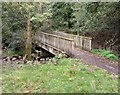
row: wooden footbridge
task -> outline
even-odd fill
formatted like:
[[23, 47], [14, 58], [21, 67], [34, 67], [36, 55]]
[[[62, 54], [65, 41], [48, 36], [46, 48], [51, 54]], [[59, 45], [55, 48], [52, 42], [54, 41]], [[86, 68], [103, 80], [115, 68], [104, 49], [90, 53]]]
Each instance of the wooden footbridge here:
[[[112, 65], [112, 62], [109, 60], [99, 56], [93, 54], [89, 52], [87, 52], [91, 50], [91, 42], [92, 38], [88, 37], [80, 36], [69, 34], [58, 32], [53, 32], [49, 33], [45, 32], [37, 32], [35, 36], [35, 43], [41, 47], [42, 48], [46, 50], [55, 55], [60, 53], [64, 53], [64, 54], [80, 59], [84, 60], [83, 61], [83, 63], [90, 64], [92, 64], [99, 67], [104, 69], [108, 71], [109, 72], [116, 73], [116, 74], [120, 73], [120, 71], [117, 66]], [[118, 65], [118, 62], [117, 63]]]
[[45, 33], [47, 32], [37, 32], [35, 36], [35, 40], [36, 44], [40, 46], [42, 48], [46, 50], [55, 55], [61, 53], [63, 53], [67, 55], [71, 56], [73, 55], [73, 51], [75, 47], [81, 48], [85, 50], [91, 50], [91, 38], [82, 36], [74, 35], [65, 33], [57, 32]]

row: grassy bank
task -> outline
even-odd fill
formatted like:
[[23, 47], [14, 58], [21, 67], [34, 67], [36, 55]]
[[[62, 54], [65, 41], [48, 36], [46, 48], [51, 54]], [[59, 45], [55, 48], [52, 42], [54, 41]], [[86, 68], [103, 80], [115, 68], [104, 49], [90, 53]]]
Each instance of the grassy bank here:
[[42, 92], [43, 93], [47, 93], [52, 92], [50, 93], [63, 92], [67, 92], [86, 93], [96, 93], [94, 92], [101, 93], [108, 93], [117, 92], [118, 88], [118, 81], [117, 76], [112, 74], [108, 74], [107, 72], [102, 69], [95, 67], [91, 65], [85, 65], [78, 60], [75, 59], [65, 58], [60, 60], [59, 61], [57, 65], [55, 65], [50, 62], [48, 64], [32, 65], [19, 65], [19, 67], [15, 69], [5, 68], [3, 68], [3, 83], [2, 88], [3, 86], [3, 92], [23, 92], [38, 93]]

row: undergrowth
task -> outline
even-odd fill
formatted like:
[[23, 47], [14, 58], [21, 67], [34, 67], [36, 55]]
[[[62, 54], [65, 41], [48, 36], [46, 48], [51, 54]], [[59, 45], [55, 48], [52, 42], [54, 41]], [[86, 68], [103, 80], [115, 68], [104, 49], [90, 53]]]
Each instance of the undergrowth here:
[[21, 51], [15, 50], [17, 51], [13, 51], [10, 49], [6, 50], [3, 50], [3, 56], [16, 56], [23, 55], [23, 52]]
[[92, 49], [92, 53], [97, 54], [98, 54], [107, 58], [114, 61], [117, 60], [118, 60], [118, 58], [114, 53], [113, 55], [112, 51], [103, 49], [104, 50], [100, 49]]

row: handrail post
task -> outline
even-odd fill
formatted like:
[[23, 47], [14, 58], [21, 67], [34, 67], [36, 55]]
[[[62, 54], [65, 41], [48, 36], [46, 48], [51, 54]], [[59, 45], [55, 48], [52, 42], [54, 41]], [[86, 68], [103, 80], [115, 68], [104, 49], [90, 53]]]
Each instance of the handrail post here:
[[80, 38], [80, 46], [82, 49], [83, 45], [83, 43], [82, 45], [83, 41], [83, 37], [81, 35]]
[[89, 45], [90, 47], [89, 48], [91, 51], [91, 40], [90, 38]]
[[73, 54], [74, 50], [73, 52], [74, 48], [74, 41], [72, 41], [72, 56]]

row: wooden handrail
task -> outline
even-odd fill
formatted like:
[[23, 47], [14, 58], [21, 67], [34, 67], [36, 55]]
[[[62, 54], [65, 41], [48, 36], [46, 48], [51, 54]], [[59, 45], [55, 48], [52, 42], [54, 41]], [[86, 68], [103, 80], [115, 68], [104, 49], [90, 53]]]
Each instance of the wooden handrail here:
[[[64, 33], [68, 36], [75, 37], [82, 37], [86, 39], [93, 39], [90, 37], [81, 36], [77, 35], [71, 34]], [[54, 33], [54, 32], [53, 31], [53, 33]]]
[[60, 36], [55, 35], [47, 33], [41, 32], [42, 33], [48, 35], [59, 38], [71, 41], [73, 41], [73, 39], [67, 38]]
[[74, 37], [80, 37], [78, 38], [82, 37], [86, 39], [93, 39], [90, 37], [81, 36], [72, 34], [66, 34]]

